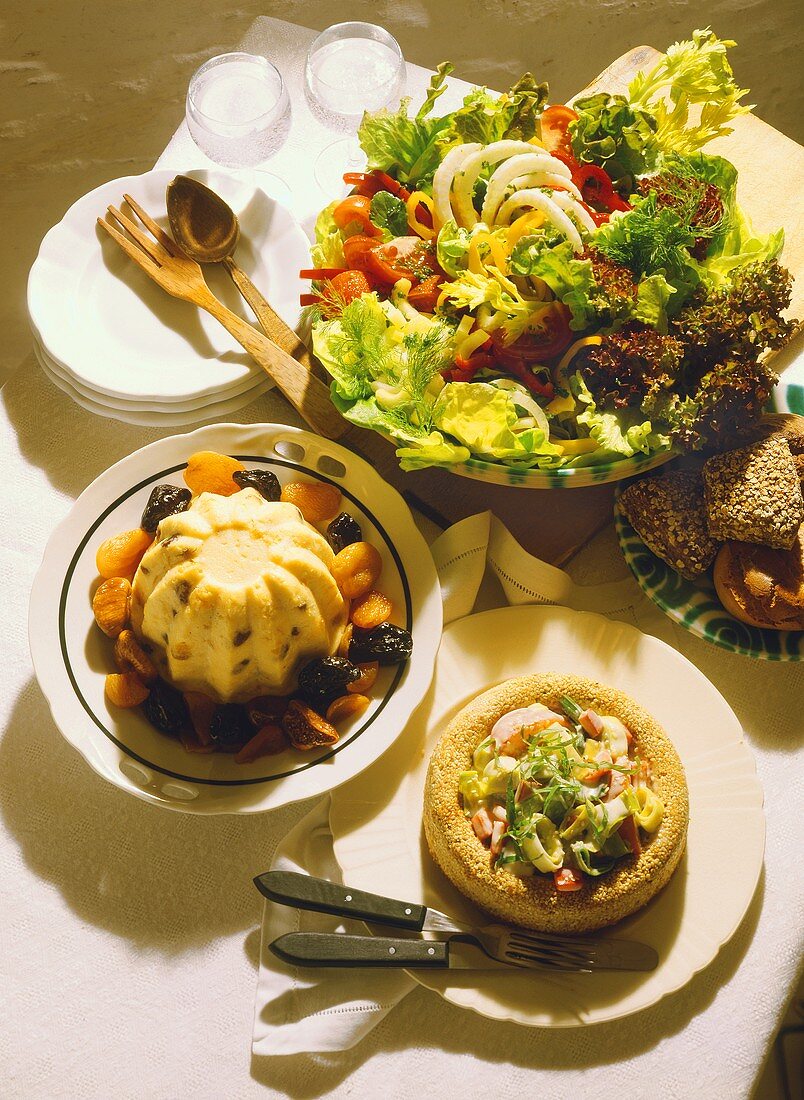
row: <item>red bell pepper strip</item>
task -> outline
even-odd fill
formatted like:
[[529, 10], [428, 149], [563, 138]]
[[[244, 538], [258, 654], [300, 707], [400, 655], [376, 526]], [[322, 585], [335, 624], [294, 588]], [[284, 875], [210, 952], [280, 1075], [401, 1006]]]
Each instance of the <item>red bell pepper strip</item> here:
[[604, 207], [609, 211], [626, 211], [631, 209], [630, 205], [614, 192], [611, 179], [605, 171], [596, 165], [584, 164], [573, 174], [573, 181], [580, 190], [586, 202], [594, 202]]
[[299, 278], [319, 281], [331, 279], [344, 272], [349, 269], [343, 268], [322, 268], [320, 269], [302, 269], [299, 274]]

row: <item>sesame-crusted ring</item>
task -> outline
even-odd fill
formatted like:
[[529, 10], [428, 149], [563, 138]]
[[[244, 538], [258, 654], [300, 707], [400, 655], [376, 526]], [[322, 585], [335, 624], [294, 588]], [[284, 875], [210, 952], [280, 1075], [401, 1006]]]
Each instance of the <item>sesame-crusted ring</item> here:
[[[505, 922], [540, 931], [579, 933], [610, 925], [643, 907], [669, 881], [685, 849], [689, 808], [687, 786], [681, 761], [665, 732], [646, 710], [624, 693], [583, 677], [547, 673], [508, 680], [482, 694], [463, 708], [448, 725], [432, 754], [425, 783], [423, 820], [426, 839], [434, 860], [455, 886], [481, 908]], [[645, 843], [639, 857], [622, 859], [608, 875], [586, 881], [579, 892], [557, 893], [552, 875], [519, 876], [492, 867], [488, 850], [475, 835], [463, 811], [459, 791], [459, 775], [472, 766], [472, 753], [503, 714], [538, 701], [555, 710], [562, 695], [570, 696], [580, 705], [619, 718], [633, 734], [636, 752], [651, 762], [652, 788], [662, 800], [666, 811], [658, 831]]]

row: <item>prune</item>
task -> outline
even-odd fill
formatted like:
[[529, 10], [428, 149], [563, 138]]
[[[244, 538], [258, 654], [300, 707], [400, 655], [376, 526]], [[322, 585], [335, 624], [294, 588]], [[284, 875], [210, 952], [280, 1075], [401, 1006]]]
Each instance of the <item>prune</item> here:
[[413, 641], [409, 631], [393, 624], [386, 622], [370, 630], [354, 629], [349, 651], [349, 659], [357, 664], [375, 661], [384, 666], [398, 664], [410, 658], [413, 647]]
[[142, 515], [140, 526], [149, 533], [155, 532], [159, 523], [168, 516], [185, 511], [189, 507], [192, 497], [189, 489], [177, 487], [169, 484], [163, 484], [155, 486], [151, 493]]
[[348, 512], [342, 512], [328, 525], [326, 535], [329, 542], [336, 554], [340, 552], [344, 547], [353, 543], [362, 541], [362, 532], [359, 524]]
[[250, 488], [256, 489], [267, 502], [279, 502], [281, 493], [281, 486], [275, 474], [270, 471], [262, 469], [248, 469], [235, 471], [232, 475], [233, 480], [241, 489]]
[[246, 708], [238, 704], [224, 704], [217, 707], [213, 715], [210, 727], [210, 735], [214, 743], [221, 747], [239, 746], [243, 744], [253, 736], [253, 730], [249, 722]]
[[324, 707], [335, 698], [345, 693], [348, 685], [360, 677], [360, 672], [351, 661], [340, 657], [329, 656], [311, 661], [301, 671], [298, 678], [299, 691], [303, 698], [314, 707]]
[[181, 693], [161, 679], [157, 680], [153, 685], [149, 696], [143, 705], [145, 715], [150, 723], [159, 731], [171, 735], [177, 735], [187, 724], [189, 720], [189, 715], [186, 703]]

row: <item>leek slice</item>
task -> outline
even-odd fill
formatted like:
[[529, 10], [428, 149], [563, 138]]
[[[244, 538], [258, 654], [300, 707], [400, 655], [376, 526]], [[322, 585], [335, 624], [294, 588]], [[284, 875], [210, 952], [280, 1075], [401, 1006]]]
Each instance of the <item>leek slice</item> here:
[[648, 787], [639, 787], [635, 793], [639, 809], [635, 815], [637, 824], [648, 832], [655, 832], [661, 823], [663, 816], [664, 809], [662, 800]]

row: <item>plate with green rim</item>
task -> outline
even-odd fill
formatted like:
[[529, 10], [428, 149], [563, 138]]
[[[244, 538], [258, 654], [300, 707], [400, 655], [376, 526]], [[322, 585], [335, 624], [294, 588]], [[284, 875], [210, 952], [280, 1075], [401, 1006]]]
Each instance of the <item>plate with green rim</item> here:
[[772, 661], [804, 661], [804, 631], [777, 631], [755, 627], [740, 621], [726, 611], [718, 598], [711, 575], [707, 573], [694, 581], [683, 578], [649, 549], [621, 512], [615, 501], [614, 520], [619, 544], [626, 562], [643, 592], [672, 620], [691, 633], [709, 643], [734, 653], [757, 659]]
[[[35, 673], [59, 729], [96, 772], [123, 790], [156, 805], [197, 814], [260, 812], [328, 792], [376, 760], [395, 741], [428, 690], [443, 626], [441, 592], [432, 558], [405, 502], [370, 465], [342, 447], [296, 428], [273, 424], [219, 424], [162, 439], [134, 452], [108, 469], [84, 491], [51, 536], [32, 588], [29, 616], [29, 637]], [[108, 537], [139, 526], [143, 509], [155, 484], [184, 485], [182, 475], [190, 454], [207, 449], [238, 458], [248, 468], [270, 469], [282, 483], [298, 479], [335, 484], [342, 493], [342, 507], [360, 522], [364, 538], [378, 549], [384, 563], [379, 586], [394, 603], [393, 621], [412, 631], [414, 653], [405, 664], [381, 669], [366, 712], [339, 727], [340, 739], [335, 745], [305, 753], [291, 749], [241, 765], [229, 753], [188, 753], [178, 739], [164, 735], [151, 726], [138, 708], [116, 708], [104, 697], [105, 674], [115, 672], [112, 641], [96, 627], [92, 610], [92, 595], [99, 582], [95, 560], [97, 548]]]

